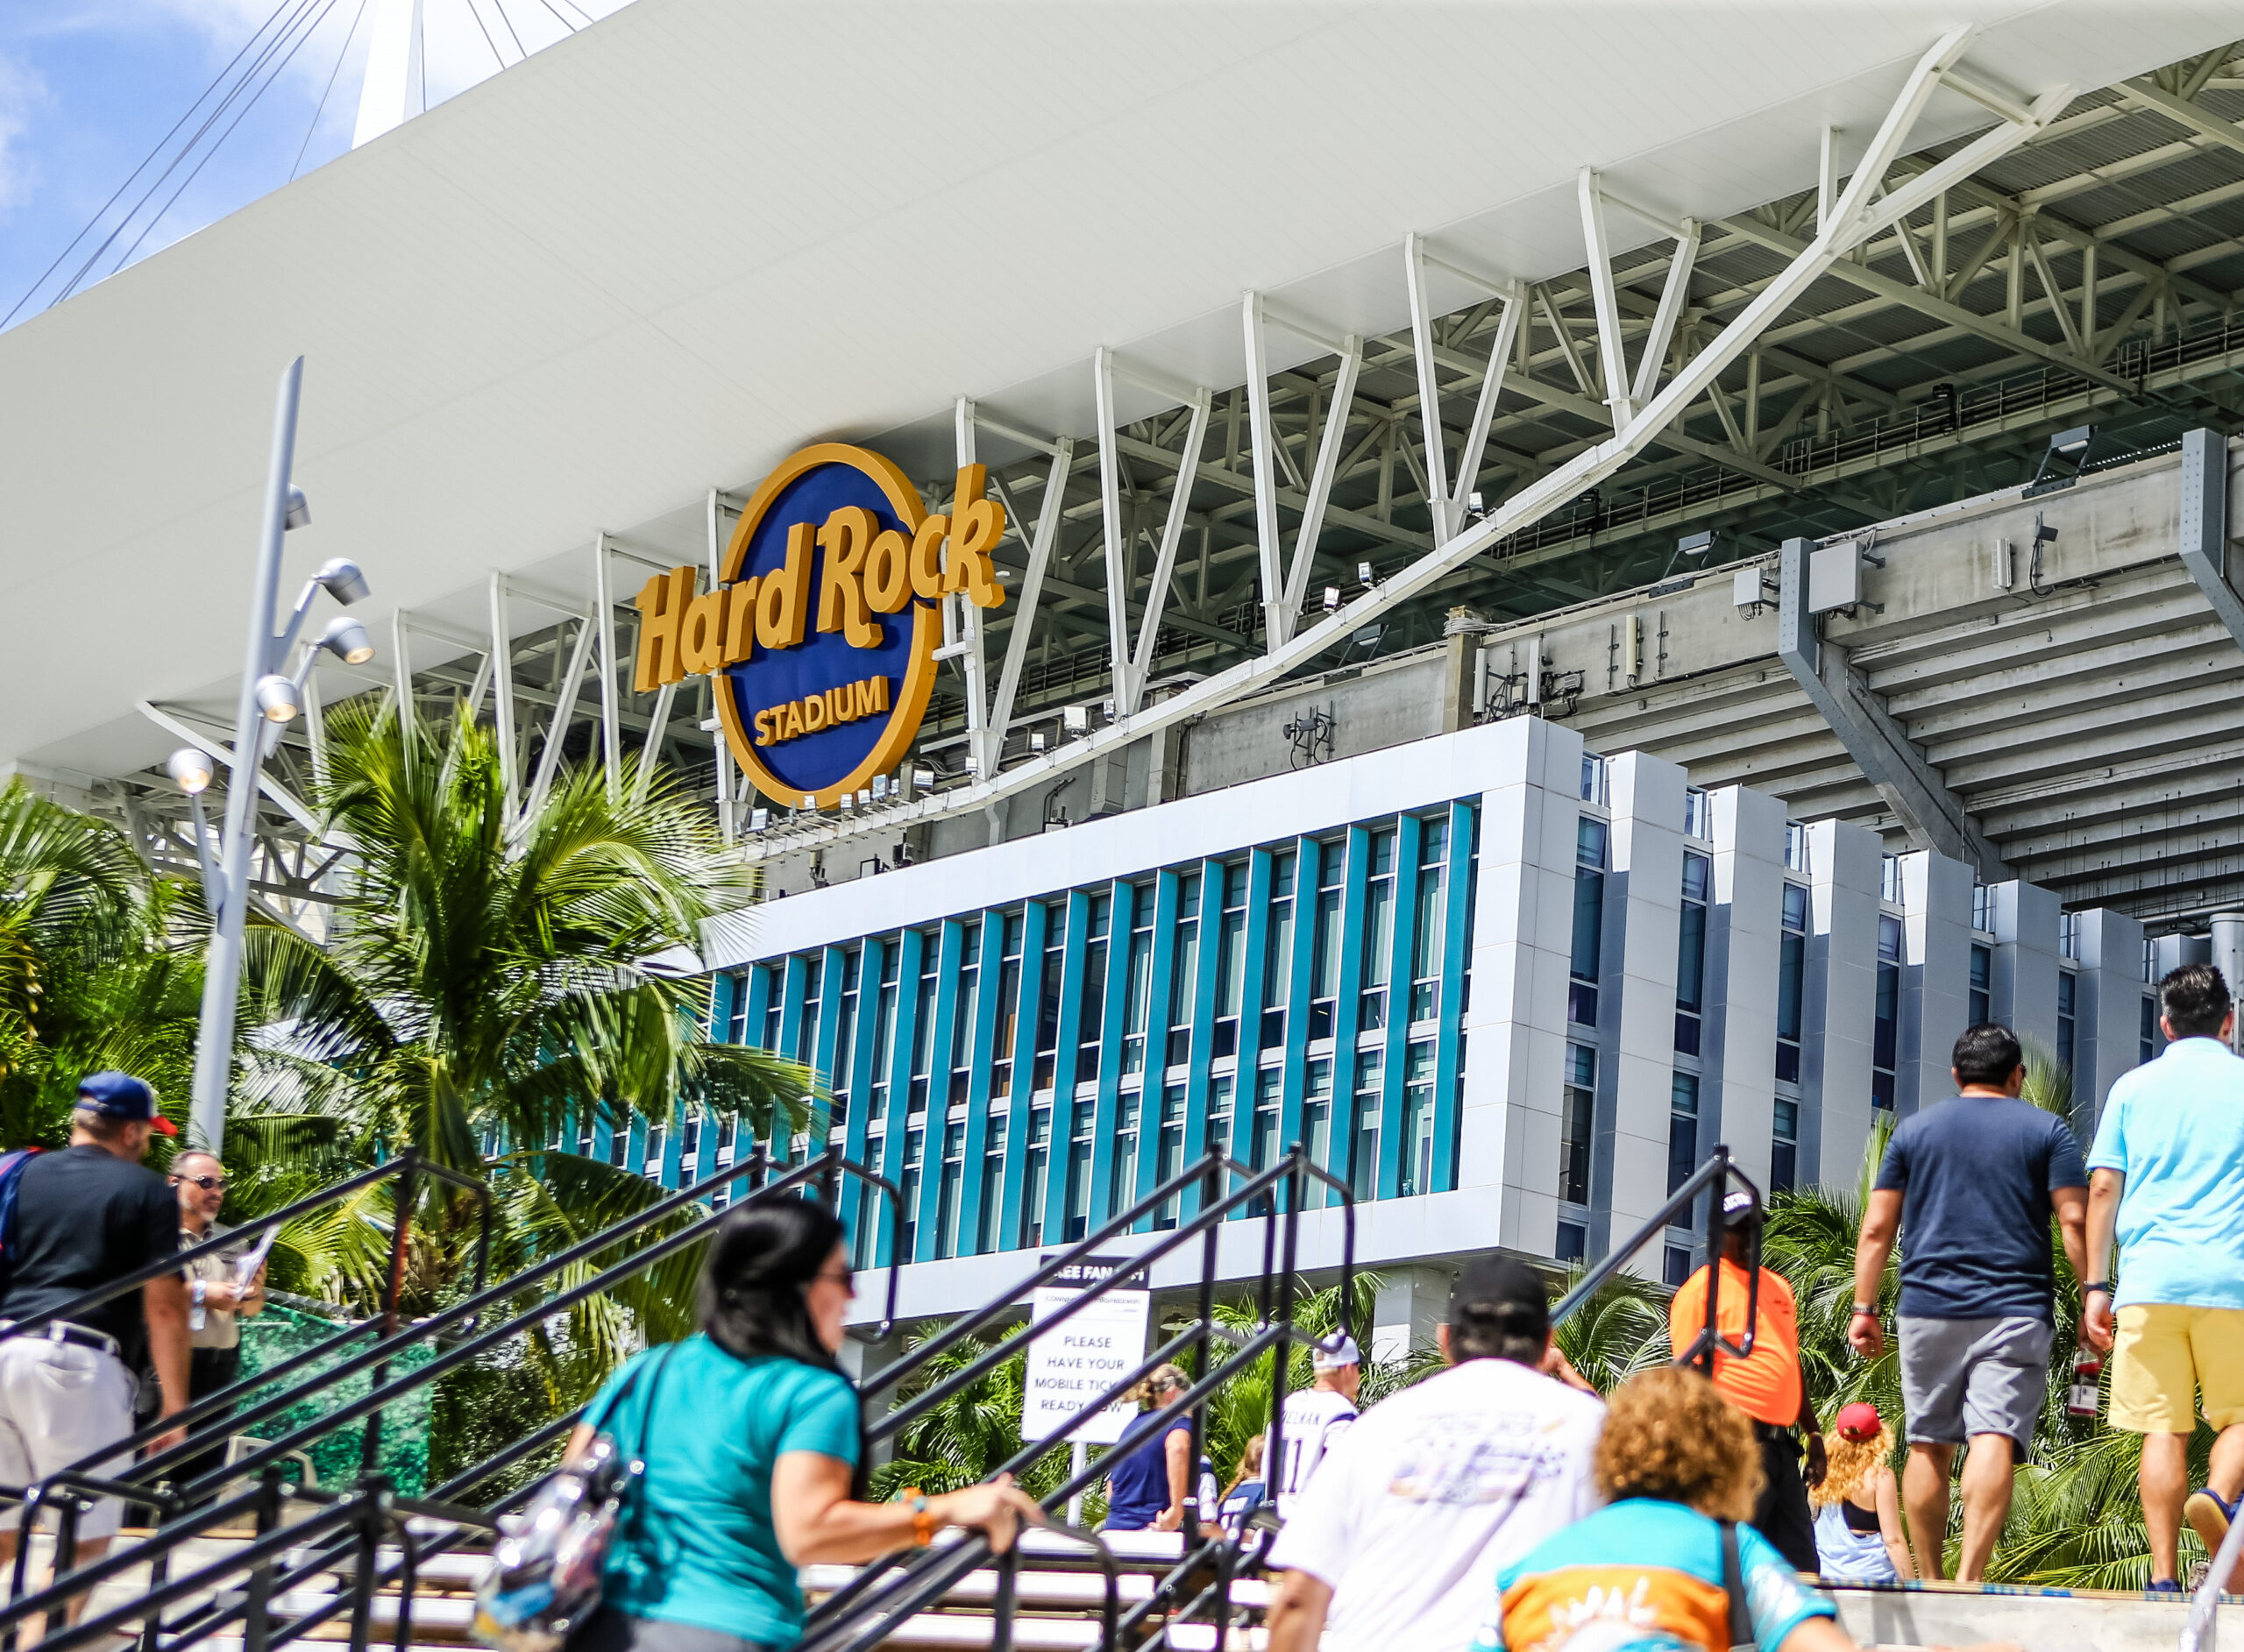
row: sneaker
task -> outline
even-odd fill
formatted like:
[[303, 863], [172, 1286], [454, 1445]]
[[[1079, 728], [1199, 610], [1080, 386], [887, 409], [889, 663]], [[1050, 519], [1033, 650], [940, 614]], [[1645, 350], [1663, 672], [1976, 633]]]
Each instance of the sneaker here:
[[2184, 1592], [2179, 1582], [2171, 1578], [2155, 1578], [2148, 1585], [2146, 1592], [2151, 1595], [2167, 1595], [2180, 1596]]
[[2184, 1515], [2204, 1544], [2209, 1556], [2217, 1552], [2238, 1512], [2236, 1502], [2224, 1500], [2207, 1486], [2193, 1492], [2184, 1503]]

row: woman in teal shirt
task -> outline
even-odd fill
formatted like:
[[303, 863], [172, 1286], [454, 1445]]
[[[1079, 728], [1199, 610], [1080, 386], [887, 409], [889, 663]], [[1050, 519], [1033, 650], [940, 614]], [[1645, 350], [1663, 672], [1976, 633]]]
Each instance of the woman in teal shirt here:
[[600, 1612], [572, 1638], [570, 1652], [732, 1652], [789, 1646], [799, 1639], [805, 1613], [795, 1570], [810, 1563], [868, 1561], [956, 1524], [984, 1530], [996, 1550], [1009, 1547], [1019, 1523], [1041, 1513], [1007, 1478], [910, 1504], [864, 1502], [859, 1398], [834, 1364], [854, 1288], [841, 1223], [824, 1206], [792, 1197], [742, 1207], [716, 1230], [699, 1287], [699, 1336], [636, 1356], [610, 1379], [570, 1439], [572, 1459], [601, 1431], [645, 1462], [611, 1548]]

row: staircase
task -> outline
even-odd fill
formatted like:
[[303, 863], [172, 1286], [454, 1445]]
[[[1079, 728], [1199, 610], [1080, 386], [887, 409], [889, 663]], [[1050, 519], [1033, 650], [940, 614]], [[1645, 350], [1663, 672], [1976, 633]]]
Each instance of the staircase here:
[[[169, 1481], [209, 1440], [140, 1461], [117, 1480], [75, 1471], [0, 1495], [24, 1504], [31, 1539], [0, 1608], [0, 1652], [28, 1641], [70, 1596], [90, 1592], [84, 1616], [39, 1641], [50, 1652], [98, 1646], [107, 1652], [271, 1652], [295, 1641], [443, 1652], [470, 1643], [473, 1587], [498, 1521], [543, 1481], [496, 1498], [480, 1490], [505, 1471], [553, 1457], [575, 1414], [560, 1415], [423, 1497], [404, 1497], [371, 1471], [340, 1489], [297, 1486], [282, 1471], [336, 1430], [363, 1428], [365, 1461], [377, 1462], [384, 1409], [616, 1282], [699, 1244], [723, 1217], [699, 1206], [709, 1184], [678, 1195], [417, 1322], [400, 1322], [393, 1286], [381, 1311], [197, 1408], [213, 1411], [279, 1381], [285, 1392], [234, 1414], [238, 1460], [181, 1486]], [[802, 1577], [811, 1611], [799, 1652], [1261, 1652], [1270, 1592], [1258, 1561], [1266, 1534], [1081, 1533], [1055, 1522], [997, 1558], [979, 1536], [956, 1533], [866, 1567], [812, 1566]], [[1268, 1354], [1284, 1362], [1292, 1344], [1296, 1217], [1313, 1179], [1335, 1188], [1353, 1234], [1346, 1193], [1297, 1146], [1261, 1171], [1213, 1154], [1180, 1172], [985, 1308], [921, 1343], [860, 1386], [875, 1445], [1130, 1278], [1118, 1273], [1086, 1287], [1063, 1312], [1010, 1329], [975, 1358], [898, 1405], [883, 1397], [962, 1343], [1015, 1320], [1021, 1299], [1114, 1242], [1175, 1197], [1186, 1209], [1179, 1227], [1130, 1239], [1141, 1266], [1200, 1245], [1197, 1316], [1047, 1437], [1028, 1443], [1000, 1468], [1017, 1474], [1065, 1448], [1069, 1433], [1159, 1364], [1189, 1361], [1197, 1380], [1169, 1408], [1193, 1422], [1197, 1456], [1204, 1403], [1221, 1384]], [[1835, 1590], [1844, 1624], [1861, 1644], [1900, 1648], [2004, 1638], [2035, 1652], [2214, 1652], [2209, 1627], [2183, 1601], [2127, 1596], [1933, 1586]], [[1213, 1317], [1218, 1230], [1232, 1216], [1266, 1216], [1259, 1324], [1248, 1334], [1218, 1329]], [[40, 1575], [90, 1497], [121, 1492], [160, 1510], [155, 1528], [123, 1533], [109, 1556], [42, 1587]], [[740, 1202], [809, 1196], [832, 1202], [845, 1174], [900, 1203], [895, 1187], [831, 1152], [799, 1166], [772, 1166], [755, 1153], [720, 1178], [747, 1182]], [[1640, 1233], [1594, 1268], [1552, 1315], [1568, 1315], [1640, 1244], [1660, 1237], [1704, 1190], [1713, 1209], [1736, 1171], [1721, 1147]], [[401, 1258], [419, 1177], [468, 1182], [408, 1156], [228, 1235], [230, 1244], [388, 1177], [400, 1179], [396, 1244]], [[317, 1420], [268, 1440], [254, 1431], [309, 1401]], [[1091, 1464], [1045, 1496], [1047, 1513], [1101, 1477]], [[63, 1317], [141, 1283], [136, 1276], [61, 1310]], [[890, 1269], [887, 1315], [877, 1335], [893, 1329], [896, 1280]], [[1700, 1353], [1715, 1338], [1712, 1292]], [[1352, 1301], [1352, 1242], [1340, 1299]], [[408, 1370], [399, 1357], [422, 1348], [430, 1355]], [[1275, 1418], [1268, 1450], [1283, 1454]], [[364, 1393], [340, 1386], [372, 1373]]]

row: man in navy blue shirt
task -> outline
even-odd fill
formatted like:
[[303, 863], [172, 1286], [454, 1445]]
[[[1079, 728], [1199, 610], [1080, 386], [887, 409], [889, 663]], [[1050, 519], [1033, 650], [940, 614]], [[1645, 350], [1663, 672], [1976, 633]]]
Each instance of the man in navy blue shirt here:
[[2020, 1099], [2026, 1077], [2019, 1041], [2007, 1028], [1989, 1022], [1968, 1028], [1953, 1048], [1957, 1097], [1925, 1108], [1896, 1127], [1870, 1197], [1858, 1240], [1850, 1344], [1866, 1358], [1882, 1354], [1885, 1340], [1877, 1303], [1897, 1230], [1903, 1241], [1898, 1322], [1909, 1447], [1902, 1494], [1921, 1576], [1941, 1579], [1951, 1466], [1958, 1446], [1971, 1443], [1962, 1476], [1964, 1518], [1958, 1578], [1979, 1582], [2008, 1514], [2015, 1464], [2025, 1457], [2047, 1390], [2056, 1284], [2049, 1219], [2056, 1215], [2075, 1273], [2085, 1268], [2086, 1171], [2077, 1139], [2062, 1118]]

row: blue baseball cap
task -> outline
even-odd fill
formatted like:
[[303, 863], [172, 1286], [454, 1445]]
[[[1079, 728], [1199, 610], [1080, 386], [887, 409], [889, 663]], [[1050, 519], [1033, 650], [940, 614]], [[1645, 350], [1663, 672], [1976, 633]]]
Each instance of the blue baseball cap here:
[[160, 1112], [153, 1089], [144, 1080], [121, 1072], [105, 1071], [82, 1078], [76, 1095], [78, 1105], [110, 1118], [149, 1122], [158, 1133], [177, 1136], [177, 1128]]

